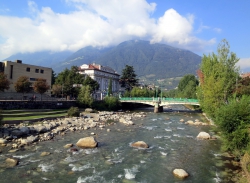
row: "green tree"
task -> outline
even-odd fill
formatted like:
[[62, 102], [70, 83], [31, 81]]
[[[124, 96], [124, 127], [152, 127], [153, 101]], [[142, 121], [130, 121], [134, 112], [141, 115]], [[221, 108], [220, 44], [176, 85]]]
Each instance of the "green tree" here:
[[138, 86], [138, 79], [136, 78], [137, 76], [135, 73], [133, 66], [126, 65], [124, 69], [122, 71], [122, 75], [120, 79], [120, 83], [123, 88], [124, 86], [127, 91], [131, 91], [132, 88], [136, 86]]
[[227, 104], [222, 105], [216, 112], [216, 116], [215, 121], [216, 124], [219, 128], [222, 133], [223, 138], [224, 142], [224, 146], [225, 150], [227, 150], [235, 152], [242, 154], [247, 147], [250, 141], [248, 130], [250, 122], [250, 107], [249, 103], [250, 99], [250, 96], [241, 96], [243, 97], [237, 99], [233, 98], [229, 99]]
[[72, 95], [77, 96], [79, 92], [79, 88], [78, 87], [74, 87], [74, 84], [83, 84], [84, 82], [84, 75], [80, 74], [78, 71], [78, 67], [76, 66], [72, 66], [70, 70], [66, 68], [65, 70], [59, 73], [55, 81], [55, 84], [58, 84], [62, 86], [63, 90], [63, 94], [67, 95], [68, 96]]
[[214, 53], [208, 56], [204, 55], [202, 59], [200, 70], [200, 74], [198, 74], [200, 78], [200, 84], [197, 90], [198, 98], [200, 102], [202, 108], [209, 116], [214, 117], [216, 111], [222, 104], [227, 102], [228, 98], [232, 95], [235, 85], [236, 78], [239, 77], [239, 68], [235, 66], [239, 59], [237, 58], [235, 53], [229, 51], [229, 45], [226, 40], [222, 40], [218, 47], [217, 55]]
[[83, 107], [92, 107], [93, 101], [94, 101], [91, 95], [91, 87], [88, 85], [84, 86], [86, 85], [83, 85], [80, 90], [77, 100], [79, 104]]
[[86, 76], [84, 80], [83, 85], [87, 86], [88, 85], [90, 87], [91, 91], [91, 93], [99, 89], [99, 83], [91, 78], [90, 76]]
[[7, 90], [9, 89], [10, 82], [7, 78], [7, 74], [6, 76], [3, 72], [0, 72], [0, 91], [4, 92], [2, 91]]
[[56, 78], [56, 74], [52, 68], [51, 82], [51, 85], [54, 85]]
[[108, 96], [111, 96], [113, 94], [112, 91], [112, 79], [109, 79], [108, 92]]
[[54, 84], [52, 87], [52, 94], [54, 94], [57, 98], [62, 92], [62, 85], [58, 84]]
[[185, 98], [197, 98], [196, 91], [196, 87], [197, 87], [199, 83], [195, 76], [190, 74], [186, 75], [180, 80], [180, 81], [178, 85], [178, 97]]
[[20, 76], [17, 80], [15, 84], [14, 85], [15, 90], [19, 93], [23, 93], [23, 97], [25, 92], [26, 93], [27, 93], [31, 91], [32, 89], [32, 84], [29, 80], [29, 77], [25, 76]]
[[41, 96], [41, 101], [42, 99], [42, 94], [49, 90], [50, 88], [50, 84], [49, 86], [45, 79], [41, 78], [39, 78], [33, 83], [33, 87], [35, 92], [40, 94]]
[[104, 98], [104, 102], [106, 107], [106, 110], [118, 110], [120, 108], [121, 104], [119, 100], [119, 98], [112, 96], [108, 96]]

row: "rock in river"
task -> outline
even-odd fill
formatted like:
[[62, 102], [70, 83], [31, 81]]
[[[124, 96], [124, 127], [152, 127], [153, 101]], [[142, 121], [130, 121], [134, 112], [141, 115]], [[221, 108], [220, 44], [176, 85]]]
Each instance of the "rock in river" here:
[[133, 147], [140, 148], [148, 148], [149, 146], [143, 141], [138, 141], [130, 145]]
[[78, 147], [83, 148], [92, 148], [97, 147], [98, 143], [95, 139], [94, 137], [87, 137], [79, 139], [77, 143], [76, 144]]
[[188, 177], [189, 175], [185, 170], [181, 169], [174, 169], [173, 173], [176, 177], [183, 178], [181, 179]]

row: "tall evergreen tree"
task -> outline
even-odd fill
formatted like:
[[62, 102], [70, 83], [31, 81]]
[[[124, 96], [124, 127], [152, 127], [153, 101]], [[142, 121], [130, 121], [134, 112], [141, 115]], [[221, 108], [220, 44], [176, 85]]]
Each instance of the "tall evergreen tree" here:
[[138, 86], [138, 79], [136, 78], [137, 76], [135, 73], [133, 66], [126, 65], [122, 72], [122, 77], [121, 75], [120, 82], [121, 86], [126, 88], [127, 91], [131, 91], [132, 88], [136, 86]]

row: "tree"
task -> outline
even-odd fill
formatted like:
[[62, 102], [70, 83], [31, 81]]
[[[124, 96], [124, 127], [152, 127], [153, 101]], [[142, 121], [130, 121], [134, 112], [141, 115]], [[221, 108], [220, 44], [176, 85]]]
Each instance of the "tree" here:
[[58, 97], [62, 92], [62, 85], [58, 84], [54, 84], [52, 87], [52, 93], [56, 96]]
[[106, 110], [118, 110], [121, 106], [121, 102], [120, 104], [119, 98], [112, 96], [108, 96], [104, 98], [104, 102], [106, 107]]
[[220, 106], [228, 101], [228, 99], [232, 94], [235, 87], [235, 82], [237, 77], [239, 77], [239, 72], [238, 74], [239, 68], [235, 66], [239, 59], [237, 58], [235, 53], [229, 51], [229, 45], [226, 40], [222, 40], [218, 47], [217, 55], [214, 53], [208, 56], [204, 55], [202, 59], [199, 76], [203, 76], [200, 78], [200, 84], [197, 91], [199, 101], [203, 110], [211, 117], [214, 117], [216, 111]]
[[50, 86], [50, 85], [47, 84], [46, 80], [42, 78], [38, 78], [34, 83], [33, 85], [34, 91], [40, 94], [41, 96], [41, 101], [42, 99], [42, 94], [49, 90]]
[[236, 100], [233, 98], [229, 99], [228, 103], [221, 106], [219, 110], [216, 111], [216, 121], [215, 119], [216, 124], [222, 133], [222, 135], [224, 142], [224, 146], [225, 150], [229, 150], [235, 152], [233, 153], [237, 155], [238, 153], [242, 154], [249, 144], [250, 140], [249, 136], [250, 112], [250, 107], [249, 103], [250, 99], [250, 96], [244, 96], [240, 97]]
[[31, 91], [32, 89], [31, 85], [33, 84], [30, 82], [29, 83], [29, 78], [26, 76], [20, 76], [17, 81], [14, 85], [15, 90], [20, 93], [23, 93], [24, 96], [24, 93], [27, 93]]
[[77, 100], [80, 105], [84, 107], [92, 107], [93, 101], [94, 101], [91, 95], [91, 87], [88, 85], [84, 86], [86, 85], [83, 85], [80, 90]]
[[78, 71], [78, 67], [76, 66], [72, 66], [70, 70], [66, 68], [65, 70], [58, 74], [58, 75], [55, 81], [55, 84], [58, 84], [62, 86], [63, 88], [63, 94], [69, 95], [67, 96], [73, 95], [77, 96], [79, 92], [80, 89], [77, 87], [72, 86], [75, 84], [83, 84], [85, 76], [79, 73]]
[[3, 72], [0, 72], [0, 91], [4, 92], [2, 91], [7, 90], [9, 89], [10, 82], [7, 78], [7, 74], [6, 76]]
[[120, 83], [122, 87], [125, 87], [127, 91], [131, 91], [132, 88], [136, 86], [138, 86], [138, 79], [136, 78], [137, 76], [135, 73], [133, 66], [126, 65], [124, 69], [122, 71], [122, 75], [120, 79]]
[[56, 78], [56, 74], [52, 68], [51, 82], [51, 85], [54, 85]]
[[112, 79], [109, 80], [108, 91], [108, 96], [112, 95]]
[[189, 75], [185, 75], [180, 81], [178, 85], [178, 97], [185, 98], [197, 98], [196, 91], [196, 87], [197, 87], [199, 82], [198, 81], [194, 75], [188, 74]]
[[86, 76], [84, 80], [83, 85], [87, 86], [88, 85], [90, 87], [91, 91], [91, 93], [94, 91], [99, 89], [99, 83], [91, 78], [90, 76]]

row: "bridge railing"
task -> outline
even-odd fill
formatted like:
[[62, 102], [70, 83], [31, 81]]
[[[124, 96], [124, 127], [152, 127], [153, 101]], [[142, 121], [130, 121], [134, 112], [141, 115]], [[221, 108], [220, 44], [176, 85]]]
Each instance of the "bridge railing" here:
[[179, 98], [163, 98], [165, 97], [161, 98], [147, 97], [123, 97], [119, 99], [122, 101], [156, 101], [169, 102], [173, 102], [188, 103], [198, 103], [198, 100], [197, 99], [193, 99]]

